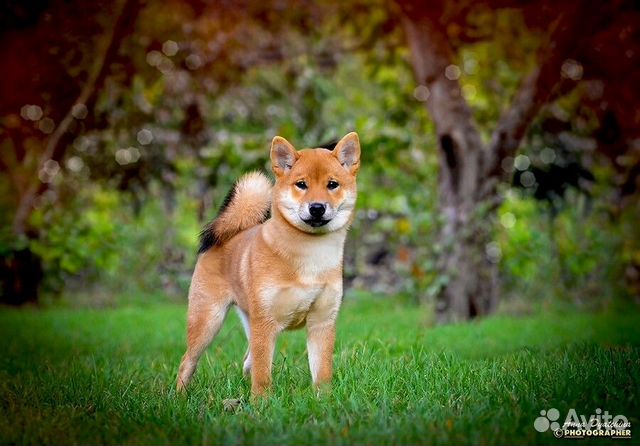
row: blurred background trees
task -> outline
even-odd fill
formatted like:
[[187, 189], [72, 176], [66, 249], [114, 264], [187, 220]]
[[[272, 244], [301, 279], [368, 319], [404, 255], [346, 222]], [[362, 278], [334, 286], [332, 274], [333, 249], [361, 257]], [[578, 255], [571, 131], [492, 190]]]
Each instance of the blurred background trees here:
[[[621, 59], [631, 61], [633, 53], [638, 47], [638, 35], [626, 38], [638, 21], [634, 13], [637, 6], [630, 2], [591, 4], [579, 1], [559, 2], [490, 2], [461, 4], [450, 2], [419, 2], [402, 1], [403, 20], [415, 75], [427, 99], [425, 103], [436, 126], [440, 159], [440, 214], [443, 218], [440, 240], [444, 247], [442, 255], [443, 286], [437, 295], [437, 310], [441, 320], [464, 319], [493, 312], [499, 299], [497, 256], [485, 255], [492, 242], [495, 213], [502, 200], [503, 192], [498, 186], [512, 174], [509, 165], [532, 122], [544, 106], [571, 92], [582, 79], [597, 80], [605, 85], [611, 82], [622, 86], [637, 101], [629, 74], [638, 74], [638, 64], [631, 63], [618, 79], [619, 70], [602, 63], [600, 53], [612, 34], [618, 36], [619, 46], [608, 62], [614, 64]], [[517, 79], [518, 85], [510, 102], [501, 104], [498, 119], [483, 125], [489, 136], [486, 144], [459, 82], [462, 71], [456, 63], [456, 53], [470, 44], [476, 45], [485, 40], [493, 41], [497, 48], [508, 46], [511, 54], [510, 62], [517, 61], [521, 64]], [[534, 167], [514, 176], [519, 184], [535, 191], [537, 197], [548, 196], [552, 188], [559, 198], [569, 184], [580, 189], [580, 180], [593, 180], [592, 174], [574, 161], [563, 166], [555, 164], [547, 170]], [[624, 137], [631, 143], [637, 136], [633, 123]], [[626, 151], [621, 145], [616, 156], [622, 155]], [[595, 94], [591, 86], [591, 93], [602, 98], [604, 91]], [[617, 113], [626, 114], [622, 107]]]
[[440, 321], [464, 319], [494, 311], [500, 302], [526, 308], [547, 303], [600, 306], [637, 297], [640, 289], [640, 246], [637, 229], [640, 109], [637, 89], [640, 11], [633, 2], [442, 2], [326, 1], [302, 4], [280, 1], [168, 2], [121, 0], [117, 2], [5, 2], [1, 8], [0, 157], [2, 302], [15, 304], [58, 297], [91, 305], [110, 305], [127, 300], [184, 298], [195, 256], [196, 236], [237, 176], [248, 169], [267, 168], [268, 142], [278, 133], [301, 147], [323, 144], [351, 130], [359, 131], [364, 149], [358, 215], [347, 248], [346, 281], [351, 289], [385, 294], [402, 293], [435, 306]]

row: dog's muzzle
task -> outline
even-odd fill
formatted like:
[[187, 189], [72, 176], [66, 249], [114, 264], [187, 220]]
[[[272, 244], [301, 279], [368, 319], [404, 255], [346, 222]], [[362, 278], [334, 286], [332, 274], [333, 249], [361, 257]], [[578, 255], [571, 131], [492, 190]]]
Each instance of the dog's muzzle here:
[[305, 223], [313, 227], [320, 227], [325, 225], [331, 221], [331, 219], [325, 219], [326, 207], [323, 203], [310, 203], [308, 207], [308, 211], [311, 218], [306, 219], [302, 219]]

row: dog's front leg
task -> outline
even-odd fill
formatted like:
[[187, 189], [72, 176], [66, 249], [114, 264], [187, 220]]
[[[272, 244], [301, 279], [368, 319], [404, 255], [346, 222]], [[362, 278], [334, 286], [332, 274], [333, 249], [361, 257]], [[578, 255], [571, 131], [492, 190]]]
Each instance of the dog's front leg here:
[[333, 355], [335, 340], [335, 321], [326, 321], [322, 324], [312, 325], [307, 325], [308, 337], [307, 342], [308, 358], [313, 383], [316, 387], [331, 382], [333, 366]]
[[333, 356], [336, 333], [336, 321], [342, 298], [342, 279], [338, 276], [333, 284], [329, 285], [314, 303], [307, 316], [307, 351], [313, 385], [318, 387], [331, 381], [333, 368]]
[[271, 385], [271, 378], [273, 357], [275, 349], [276, 338], [278, 330], [272, 321], [258, 319], [250, 321], [250, 353], [252, 362], [251, 369], [252, 396], [262, 396]]

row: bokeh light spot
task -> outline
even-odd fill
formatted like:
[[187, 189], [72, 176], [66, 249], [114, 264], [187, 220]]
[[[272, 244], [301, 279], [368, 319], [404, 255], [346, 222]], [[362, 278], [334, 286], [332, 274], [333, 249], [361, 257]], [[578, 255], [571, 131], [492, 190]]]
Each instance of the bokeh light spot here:
[[510, 212], [504, 212], [500, 217], [500, 222], [503, 227], [507, 229], [510, 229], [514, 227], [516, 222], [516, 218], [514, 214]]
[[468, 99], [469, 100], [474, 100], [477, 93], [477, 90], [475, 86], [470, 84], [467, 84], [462, 87], [464, 97]]
[[424, 85], [418, 85], [414, 90], [413, 94], [416, 100], [423, 102], [427, 101], [430, 95], [430, 92], [428, 88]]
[[187, 67], [192, 70], [195, 70], [201, 67], [202, 63], [201, 57], [195, 54], [191, 54], [186, 58], [185, 62]]
[[51, 183], [59, 172], [60, 168], [59, 164], [56, 160], [48, 159], [43, 165], [38, 174], [39, 179], [44, 183]]
[[178, 44], [174, 41], [172, 40], [168, 40], [163, 43], [162, 47], [162, 51], [165, 55], [170, 57], [176, 55], [179, 49], [179, 48]]
[[88, 149], [91, 144], [91, 142], [89, 138], [85, 136], [81, 136], [77, 138], [76, 138], [73, 144], [76, 150], [80, 152], [84, 152]]
[[37, 105], [29, 104], [25, 104], [21, 109], [20, 113], [22, 118], [27, 120], [36, 121], [40, 120], [43, 115], [43, 111], [41, 107]]
[[474, 58], [469, 57], [464, 60], [463, 65], [463, 69], [466, 74], [471, 75], [475, 74], [477, 71], [477, 60]]
[[549, 147], [546, 147], [541, 151], [540, 156], [541, 161], [546, 164], [550, 164], [554, 162], [556, 158], [556, 155], [555, 150]]
[[536, 180], [535, 176], [533, 172], [527, 171], [521, 174], [520, 178], [520, 182], [524, 187], [528, 188], [532, 187], [536, 184]]
[[498, 263], [502, 257], [502, 252], [497, 242], [490, 242], [485, 245], [485, 253], [488, 260], [492, 263]]
[[73, 172], [80, 172], [84, 166], [84, 163], [82, 159], [78, 156], [72, 156], [67, 160], [66, 164], [67, 168]]
[[79, 119], [83, 119], [87, 116], [88, 112], [88, 110], [85, 104], [81, 103], [78, 103], [73, 105], [72, 110], [71, 112], [74, 118]]
[[513, 172], [514, 165], [514, 161], [513, 157], [508, 156], [504, 158], [503, 158], [501, 162], [501, 166], [504, 172], [509, 173]]
[[527, 170], [531, 163], [529, 157], [521, 154], [521, 155], [516, 156], [514, 163], [515, 168], [521, 171]]
[[580, 80], [583, 75], [583, 66], [578, 61], [571, 59], [566, 59], [563, 63], [561, 67], [561, 73], [562, 77], [576, 81]]
[[52, 133], [55, 129], [55, 125], [54, 121], [50, 118], [44, 118], [38, 123], [38, 127], [43, 133], [48, 134]]
[[153, 140], [153, 135], [151, 131], [147, 129], [143, 129], [137, 132], [137, 141], [142, 145], [146, 145], [150, 144]]
[[149, 65], [156, 67], [160, 64], [163, 59], [163, 58], [162, 54], [158, 51], [157, 50], [153, 50], [148, 53], [147, 52], [146, 60]]
[[461, 75], [461, 71], [459, 67], [454, 64], [450, 64], [452, 65], [448, 65], [445, 69], [445, 77], [450, 80], [455, 80], [459, 79]]
[[116, 162], [121, 165], [125, 165], [137, 162], [140, 158], [141, 154], [138, 148], [134, 147], [130, 147], [126, 148], [121, 148], [116, 151], [115, 156]]

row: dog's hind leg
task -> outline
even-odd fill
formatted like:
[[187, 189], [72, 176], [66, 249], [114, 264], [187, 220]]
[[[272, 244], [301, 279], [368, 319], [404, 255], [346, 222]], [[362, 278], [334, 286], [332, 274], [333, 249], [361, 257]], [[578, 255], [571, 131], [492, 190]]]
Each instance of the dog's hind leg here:
[[249, 325], [248, 316], [243, 310], [236, 306], [236, 311], [240, 319], [244, 329], [249, 345], [245, 354], [243, 361], [243, 374], [246, 376], [250, 376], [251, 366], [252, 362], [250, 344], [250, 329]]
[[199, 286], [195, 276], [190, 290], [188, 316], [187, 349], [182, 359], [177, 378], [177, 391], [183, 391], [190, 381], [195, 371], [198, 361], [203, 353], [221, 329], [231, 303], [231, 297], [221, 293], [222, 289], [211, 286], [206, 287]]

